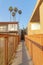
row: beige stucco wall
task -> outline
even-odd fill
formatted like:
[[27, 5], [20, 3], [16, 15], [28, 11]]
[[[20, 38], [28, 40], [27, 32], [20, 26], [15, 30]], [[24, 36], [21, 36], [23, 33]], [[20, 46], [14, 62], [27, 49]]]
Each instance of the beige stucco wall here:
[[[39, 7], [39, 9], [40, 21], [34, 22], [36, 21], [32, 22], [34, 21], [30, 21], [28, 24], [27, 34], [29, 35], [34, 34], [43, 34], [43, 1]], [[40, 29], [38, 30], [32, 30], [31, 28], [31, 24], [33, 24], [34, 23], [40, 23]], [[36, 19], [37, 19], [37, 18], [36, 17]]]
[[40, 20], [41, 30], [41, 34], [43, 34], [43, 1], [42, 3], [39, 10], [40, 12]]
[[28, 35], [36, 34], [40, 34], [41, 30], [40, 32], [40, 28], [39, 30], [32, 30], [31, 28], [31, 24], [34, 24], [34, 22], [32, 23], [29, 22], [27, 32]]

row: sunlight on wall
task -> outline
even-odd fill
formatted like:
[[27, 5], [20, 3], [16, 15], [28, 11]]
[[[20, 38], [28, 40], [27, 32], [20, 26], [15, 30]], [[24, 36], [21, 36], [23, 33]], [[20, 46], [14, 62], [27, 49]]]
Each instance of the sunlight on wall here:
[[40, 30], [40, 23], [32, 23], [31, 26], [31, 30]]

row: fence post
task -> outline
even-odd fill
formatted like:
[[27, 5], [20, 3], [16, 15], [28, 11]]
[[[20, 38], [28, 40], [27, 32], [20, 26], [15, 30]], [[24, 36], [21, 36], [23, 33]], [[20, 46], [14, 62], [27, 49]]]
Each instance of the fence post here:
[[8, 37], [5, 37], [5, 65], [8, 65]]

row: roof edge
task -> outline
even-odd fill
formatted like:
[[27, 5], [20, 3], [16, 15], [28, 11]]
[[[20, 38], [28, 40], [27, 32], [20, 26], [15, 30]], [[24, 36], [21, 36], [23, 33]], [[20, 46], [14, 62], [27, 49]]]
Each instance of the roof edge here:
[[38, 0], [35, 6], [31, 16], [29, 22], [30, 22], [38, 6], [40, 2], [40, 0]]

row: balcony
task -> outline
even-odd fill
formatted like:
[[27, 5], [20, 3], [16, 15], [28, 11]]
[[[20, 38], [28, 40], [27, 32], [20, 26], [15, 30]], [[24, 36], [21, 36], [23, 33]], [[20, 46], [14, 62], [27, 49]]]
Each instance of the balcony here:
[[12, 33], [10, 32], [17, 33], [19, 29], [19, 27], [18, 22], [0, 22], [0, 33], [10, 33], [8, 32]]

